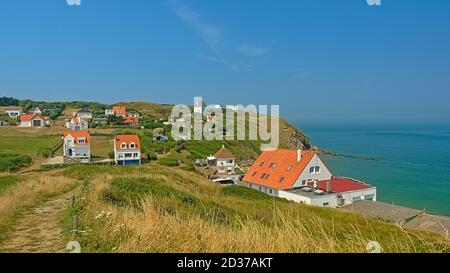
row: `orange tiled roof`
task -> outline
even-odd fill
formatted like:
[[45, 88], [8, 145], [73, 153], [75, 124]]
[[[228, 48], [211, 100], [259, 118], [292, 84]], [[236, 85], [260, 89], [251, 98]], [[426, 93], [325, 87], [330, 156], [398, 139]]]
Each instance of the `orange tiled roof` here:
[[298, 151], [296, 150], [279, 149], [272, 151], [266, 151], [261, 154], [253, 165], [246, 174], [243, 180], [252, 183], [276, 189], [290, 189], [295, 183], [310, 161], [311, 161], [315, 154], [314, 152], [306, 151], [302, 151], [302, 157], [300, 161], [298, 161]]
[[29, 121], [35, 119], [36, 117], [40, 117], [41, 119], [45, 120], [48, 118], [40, 114], [24, 114], [20, 116], [20, 120], [23, 121]]
[[118, 135], [115, 137], [115, 141], [114, 144], [116, 149], [120, 149], [122, 143], [126, 143], [128, 147], [131, 143], [135, 143], [137, 148], [140, 149], [141, 146], [139, 137], [136, 135]]
[[65, 138], [69, 135], [73, 137], [75, 139], [75, 143], [78, 143], [78, 139], [81, 138], [85, 138], [86, 142], [85, 144], [91, 144], [90, 135], [89, 131], [65, 131], [64, 134], [64, 138]]
[[115, 115], [125, 115], [127, 114], [126, 107], [124, 106], [113, 106], [113, 110]]
[[139, 118], [135, 117], [125, 117], [123, 120], [123, 122], [127, 124], [130, 123], [139, 123]]

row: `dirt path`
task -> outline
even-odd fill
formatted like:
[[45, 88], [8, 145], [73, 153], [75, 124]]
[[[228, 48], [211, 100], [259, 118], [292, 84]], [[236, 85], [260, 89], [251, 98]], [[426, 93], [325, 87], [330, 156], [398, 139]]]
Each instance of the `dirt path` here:
[[61, 219], [68, 206], [70, 198], [75, 191], [54, 198], [33, 208], [19, 219], [15, 227], [8, 237], [0, 247], [0, 252], [29, 253], [64, 253], [67, 242], [64, 240], [63, 231], [61, 225]]

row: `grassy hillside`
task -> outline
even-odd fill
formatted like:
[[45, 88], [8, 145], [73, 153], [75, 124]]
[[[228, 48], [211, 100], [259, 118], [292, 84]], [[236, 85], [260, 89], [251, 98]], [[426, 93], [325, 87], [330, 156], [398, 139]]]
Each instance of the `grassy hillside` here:
[[365, 218], [359, 215], [331, 209], [310, 207], [273, 198], [253, 190], [237, 187], [226, 188], [217, 185], [192, 172], [152, 164], [147, 166], [124, 168], [117, 167], [83, 166], [72, 167], [51, 176], [61, 175], [68, 179], [75, 178], [84, 182], [84, 189], [78, 199], [77, 207], [70, 213], [80, 214], [81, 226], [78, 238], [85, 251], [94, 252], [365, 252], [367, 243], [374, 240], [381, 242], [384, 252], [450, 252], [449, 239], [439, 235], [416, 231], [404, 230], [389, 223]]

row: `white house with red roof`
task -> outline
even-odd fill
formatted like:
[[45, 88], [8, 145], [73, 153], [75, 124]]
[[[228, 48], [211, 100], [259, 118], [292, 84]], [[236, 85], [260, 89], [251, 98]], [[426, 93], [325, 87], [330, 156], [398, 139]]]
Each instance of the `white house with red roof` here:
[[333, 177], [331, 173], [323, 162], [316, 153], [309, 151], [279, 149], [277, 150], [263, 152], [245, 175], [242, 184], [247, 187], [252, 188], [273, 196], [287, 199], [293, 201], [311, 205], [326, 207], [340, 207], [345, 206], [357, 201], [363, 200], [376, 201], [377, 194], [376, 188], [368, 184], [353, 179]]
[[116, 164], [121, 166], [132, 165], [141, 165], [141, 153], [140, 151], [141, 145], [139, 137], [136, 135], [117, 135], [114, 140], [114, 148], [115, 160]]
[[46, 126], [50, 124], [49, 123], [48, 118], [44, 116], [41, 114], [23, 114], [21, 115], [20, 116], [20, 127], [36, 127], [41, 128]]
[[85, 120], [80, 116], [77, 115], [73, 117], [67, 122], [66, 123], [66, 127], [71, 130], [75, 131], [80, 130], [87, 130], [89, 127], [89, 125], [87, 121]]
[[89, 163], [91, 158], [91, 139], [89, 131], [67, 131], [64, 133], [63, 144], [63, 154], [65, 159], [72, 159], [81, 163]]

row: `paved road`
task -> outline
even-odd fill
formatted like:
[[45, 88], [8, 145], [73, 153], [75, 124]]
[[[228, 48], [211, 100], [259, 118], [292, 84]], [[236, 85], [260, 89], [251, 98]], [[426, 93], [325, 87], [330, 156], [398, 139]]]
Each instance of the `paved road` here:
[[418, 229], [440, 233], [449, 234], [450, 226], [450, 217], [426, 214], [419, 210], [409, 208], [390, 204], [381, 202], [360, 201], [348, 206], [342, 209], [359, 213], [372, 218], [380, 218], [393, 223], [399, 224], [406, 228]]

